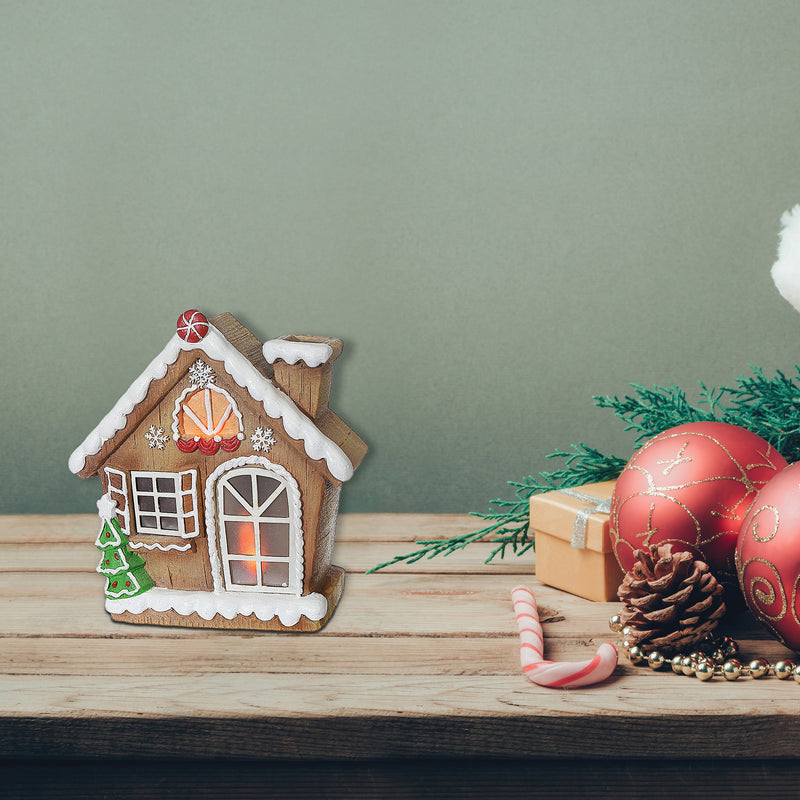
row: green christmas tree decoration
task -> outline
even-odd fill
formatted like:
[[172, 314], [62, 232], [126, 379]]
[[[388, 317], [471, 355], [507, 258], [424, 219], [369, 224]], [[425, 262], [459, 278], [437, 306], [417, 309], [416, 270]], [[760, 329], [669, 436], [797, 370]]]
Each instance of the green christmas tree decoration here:
[[95, 544], [101, 552], [101, 558], [96, 571], [106, 576], [105, 596], [113, 600], [123, 597], [131, 597], [149, 590], [155, 585], [144, 569], [144, 559], [129, 547], [127, 536], [122, 532], [118, 519], [104, 519], [102, 528], [96, 540]]
[[[623, 396], [596, 396], [592, 399], [597, 407], [611, 410], [625, 425], [625, 430], [634, 432], [636, 449], [664, 430], [690, 422], [717, 421], [740, 426], [757, 434], [767, 441], [791, 463], [800, 460], [800, 366], [794, 366], [795, 374], [792, 378], [777, 370], [775, 377], [767, 378], [761, 368], [750, 365], [753, 375], [740, 377], [732, 387], [709, 388], [700, 381], [700, 399], [697, 405], [690, 404], [684, 390], [673, 384], [649, 389], [639, 384], [630, 384], [635, 394]], [[565, 450], [557, 450], [546, 457], [564, 459], [563, 467], [507, 483], [515, 490], [515, 500], [497, 499], [489, 502], [493, 509], [486, 513], [470, 512], [489, 524], [476, 531], [447, 539], [416, 541], [416, 550], [375, 566], [368, 574], [399, 563], [413, 563], [418, 560], [456, 552], [477, 541], [488, 541], [496, 545], [485, 562], [504, 556], [508, 547], [517, 556], [535, 547], [534, 534], [529, 527], [529, 499], [535, 494], [618, 478], [629, 459], [605, 454], [580, 442]]]

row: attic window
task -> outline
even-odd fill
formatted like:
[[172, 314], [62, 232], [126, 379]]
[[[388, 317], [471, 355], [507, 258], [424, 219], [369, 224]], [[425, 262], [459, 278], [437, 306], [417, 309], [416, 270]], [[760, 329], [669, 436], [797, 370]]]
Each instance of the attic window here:
[[184, 452], [191, 452], [198, 449], [205, 455], [215, 454], [219, 449], [230, 452], [236, 450], [243, 438], [242, 419], [235, 402], [228, 392], [212, 383], [199, 387], [195, 383], [184, 391], [177, 401], [173, 413], [173, 436], [179, 449]]
[[179, 473], [132, 471], [131, 476], [133, 491], [137, 533], [176, 536], [184, 538], [194, 537], [198, 535], [196, 500], [196, 470], [188, 470]]

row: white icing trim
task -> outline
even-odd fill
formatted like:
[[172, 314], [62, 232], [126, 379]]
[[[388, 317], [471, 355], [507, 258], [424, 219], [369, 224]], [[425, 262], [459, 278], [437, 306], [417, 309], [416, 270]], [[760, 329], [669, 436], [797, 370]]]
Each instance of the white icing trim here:
[[[199, 533], [197, 521], [197, 513], [196, 470], [191, 469], [180, 472], [150, 471], [133, 470], [130, 472], [133, 496], [134, 513], [137, 533], [141, 535], [159, 535], [177, 537], [184, 539], [197, 537]], [[177, 519], [178, 530], [154, 528], [144, 525], [141, 521], [143, 517], [154, 517], [159, 520], [160, 515]], [[161, 497], [175, 498], [176, 512], [162, 512], [155, 508], [156, 500]], [[171, 479], [175, 488], [174, 492], [158, 491], [156, 482], [159, 477]], [[139, 477], [151, 479], [153, 488], [151, 491], [139, 490], [136, 483]], [[153, 498], [154, 510], [141, 510], [140, 501], [143, 496]], [[191, 479], [191, 487], [187, 490], [181, 489], [184, 475], [189, 475]], [[183, 512], [185, 496], [191, 497], [191, 511]], [[194, 519], [194, 531], [186, 531], [186, 519]]]
[[217, 328], [210, 324], [208, 334], [197, 344], [186, 343], [176, 333], [160, 354], [156, 356], [96, 427], [70, 456], [69, 467], [74, 474], [82, 470], [88, 457], [99, 452], [105, 443], [125, 427], [128, 416], [145, 397], [152, 381], [164, 378], [169, 368], [183, 351], [201, 351], [211, 359], [222, 362], [231, 378], [240, 386], [248, 391], [252, 398], [262, 403], [266, 414], [274, 419], [280, 418], [287, 434], [293, 439], [302, 441], [306, 454], [313, 460], [324, 459], [329, 470], [337, 480], [346, 481], [352, 477], [354, 468], [342, 449], [320, 431], [309, 417], [299, 410], [292, 400], [275, 386], [256, 369], [254, 365], [229, 342]]
[[[236, 403], [227, 391], [213, 384], [209, 384], [203, 387], [199, 387], [193, 384], [186, 388], [176, 401], [172, 416], [173, 421], [171, 428], [174, 440], [180, 439], [179, 422], [179, 415], [183, 406], [183, 402], [188, 395], [200, 391], [212, 391], [224, 396], [229, 403], [229, 409], [217, 424], [217, 428], [209, 431], [206, 425], [198, 419], [189, 408], [184, 409], [188, 415], [192, 417], [199, 428], [205, 431], [209, 437], [213, 437], [217, 442], [222, 438], [215, 434], [221, 429], [232, 412], [238, 420], [239, 432], [236, 436], [243, 435], [243, 420]], [[210, 408], [207, 408], [208, 416], [207, 422], [210, 421]]]
[[[106, 466], [104, 469], [106, 476], [107, 491], [106, 494], [115, 507], [113, 514], [121, 526], [123, 532], [127, 537], [130, 532], [130, 503], [127, 488], [127, 477], [125, 472]], [[119, 476], [122, 489], [117, 489], [111, 483], [111, 479], [112, 475]], [[124, 506], [121, 512], [119, 509], [119, 503], [114, 499], [114, 495], [118, 495], [121, 498]], [[98, 502], [98, 512], [104, 520], [103, 513]], [[120, 513], [123, 517], [120, 521]]]
[[266, 341], [261, 349], [268, 363], [273, 364], [277, 360], [282, 360], [288, 364], [293, 365], [302, 360], [309, 368], [317, 367], [327, 362], [333, 356], [333, 349], [326, 342], [314, 342], [294, 341], [282, 338], [278, 338]]
[[121, 565], [115, 569], [107, 568], [105, 566], [106, 556], [108, 555], [105, 551], [101, 551], [101, 558], [95, 572], [106, 575], [115, 575], [125, 570], [129, 570], [131, 568], [124, 554], [124, 547], [115, 548], [120, 551], [121, 557]]
[[254, 615], [263, 622], [277, 616], [284, 627], [291, 627], [297, 624], [303, 615], [313, 622], [322, 619], [327, 612], [327, 601], [323, 595], [316, 593], [300, 596], [257, 593], [225, 593], [177, 590], [156, 587], [134, 597], [121, 599], [106, 599], [105, 607], [108, 612], [117, 614], [125, 612], [140, 614], [146, 610], [161, 612], [172, 610], [184, 617], [196, 612], [202, 619], [211, 620], [217, 613], [229, 620], [239, 616]]
[[[180, 476], [179, 497], [179, 501], [182, 508], [185, 504], [185, 498], [189, 495], [191, 503], [191, 512], [184, 512], [182, 522], [185, 538], [191, 538], [186, 532], [186, 521], [191, 519], [193, 523], [194, 529], [193, 537], [199, 535], [197, 484], [198, 472], [194, 469], [189, 469], [178, 472]], [[188, 490], [183, 490], [183, 480], [187, 475], [190, 479], [191, 484]]]
[[[111, 525], [109, 520], [105, 520], [97, 536], [94, 545], [99, 549], [104, 549], [110, 547], [121, 547], [123, 543], [120, 535], [112, 525]], [[108, 523], [112, 536], [102, 538], [106, 523]]]
[[154, 543], [136, 542], [136, 543], [129, 541], [128, 546], [132, 549], [137, 550], [142, 548], [149, 551], [155, 550], [168, 551], [172, 550], [184, 552], [191, 548], [191, 543], [189, 542], [183, 545], [171, 544], [165, 546], [160, 543]]
[[[132, 571], [126, 574], [126, 576], [131, 582], [131, 586], [120, 589], [118, 592], [112, 592], [111, 584], [112, 582], [112, 578], [107, 576], [107, 583], [105, 591], [107, 595], [111, 594], [115, 594], [117, 598], [120, 598], [127, 594], [134, 594], [140, 591], [141, 587]], [[120, 602], [120, 599], [115, 599], [110, 602]], [[113, 577], [119, 581], [119, 577], [115, 575]], [[107, 603], [110, 601], [107, 597]]]
[[290, 508], [291, 523], [294, 535], [294, 571], [293, 580], [290, 586], [298, 597], [302, 590], [304, 566], [304, 542], [302, 526], [302, 510], [299, 487], [294, 477], [284, 468], [260, 456], [243, 456], [224, 462], [207, 478], [205, 486], [205, 518], [209, 557], [212, 573], [214, 591], [218, 593], [225, 592], [223, 565], [221, 559], [218, 539], [216, 505], [215, 501], [217, 480], [226, 472], [242, 467], [255, 465], [260, 466], [280, 477], [286, 484]]

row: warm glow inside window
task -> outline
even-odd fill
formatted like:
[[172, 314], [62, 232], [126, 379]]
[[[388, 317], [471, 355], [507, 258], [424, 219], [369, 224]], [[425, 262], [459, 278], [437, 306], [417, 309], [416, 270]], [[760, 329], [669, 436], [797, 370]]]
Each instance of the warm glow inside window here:
[[218, 486], [218, 508], [220, 523], [220, 540], [226, 589], [242, 591], [296, 591], [292, 567], [295, 560], [292, 518], [286, 484], [278, 475], [253, 466], [232, 471], [220, 480]]
[[196, 473], [193, 469], [183, 472], [151, 472], [135, 471], [131, 473], [137, 532], [141, 534], [155, 534], [185, 537], [197, 536], [196, 486]]
[[178, 413], [178, 432], [181, 437], [190, 438], [212, 439], [216, 437], [225, 439], [238, 436], [240, 429], [239, 418], [234, 402], [226, 392], [213, 385], [209, 385], [203, 388], [199, 388], [186, 395], [180, 402], [180, 409]]

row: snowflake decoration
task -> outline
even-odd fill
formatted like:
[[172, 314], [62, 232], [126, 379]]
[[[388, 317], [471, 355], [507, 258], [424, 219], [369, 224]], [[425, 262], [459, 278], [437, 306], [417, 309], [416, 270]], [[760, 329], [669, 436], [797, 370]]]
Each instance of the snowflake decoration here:
[[201, 360], [199, 358], [189, 369], [189, 375], [192, 385], [200, 388], [204, 388], [215, 382], [215, 376], [212, 368]]
[[155, 426], [151, 425], [148, 432], [145, 434], [145, 438], [148, 442], [150, 448], [156, 448], [160, 450], [164, 449], [166, 443], [170, 438], [160, 426], [157, 430]]
[[250, 436], [253, 450], [267, 452], [276, 441], [273, 435], [273, 430], [270, 428], [264, 429], [258, 426]]

